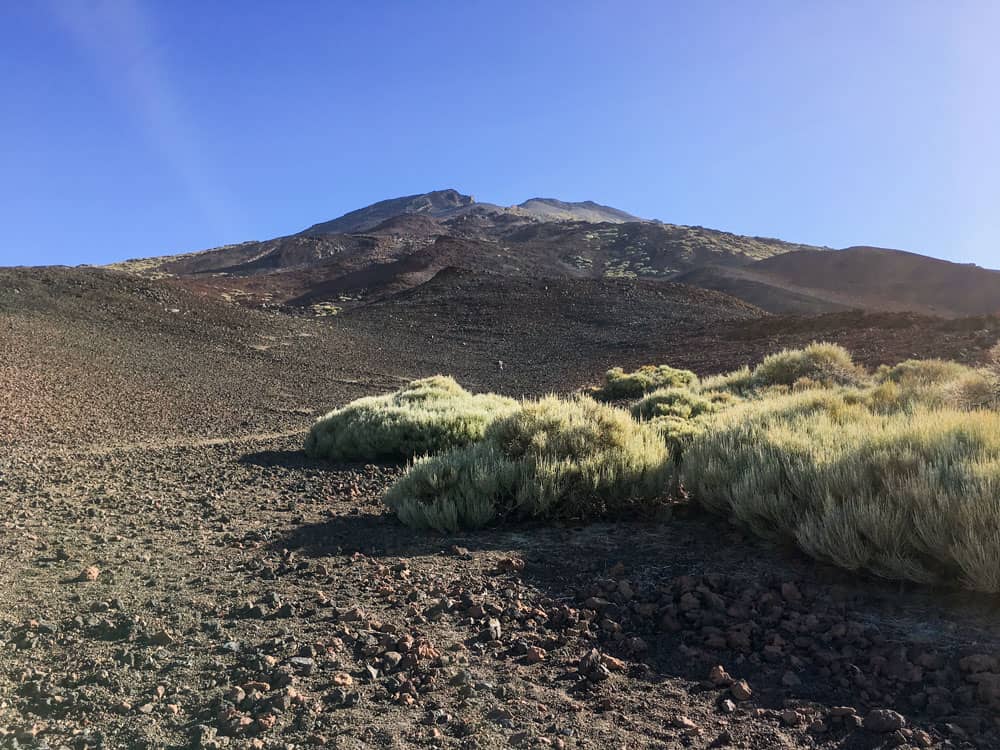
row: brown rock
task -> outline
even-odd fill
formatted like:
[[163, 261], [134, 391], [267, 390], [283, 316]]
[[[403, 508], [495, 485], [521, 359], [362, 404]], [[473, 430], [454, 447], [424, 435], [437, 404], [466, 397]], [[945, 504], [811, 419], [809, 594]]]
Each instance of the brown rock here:
[[734, 699], [738, 701], [748, 701], [752, 696], [753, 692], [746, 680], [739, 680], [730, 685], [730, 692]]
[[874, 709], [865, 716], [863, 723], [863, 727], [867, 730], [876, 733], [887, 733], [896, 731], [905, 727], [906, 721], [904, 717], [897, 712], [887, 709]]
[[101, 570], [96, 566], [91, 565], [83, 569], [77, 579], [82, 582], [92, 582], [97, 580], [101, 574]]
[[798, 726], [802, 721], [803, 717], [796, 711], [792, 709], [785, 709], [780, 715], [782, 723], [786, 726]]
[[708, 679], [715, 687], [727, 687], [733, 684], [733, 679], [721, 665], [716, 665], [709, 671]]
[[538, 646], [531, 646], [526, 650], [525, 659], [526, 663], [531, 664], [536, 664], [546, 659], [547, 654], [546, 650]]

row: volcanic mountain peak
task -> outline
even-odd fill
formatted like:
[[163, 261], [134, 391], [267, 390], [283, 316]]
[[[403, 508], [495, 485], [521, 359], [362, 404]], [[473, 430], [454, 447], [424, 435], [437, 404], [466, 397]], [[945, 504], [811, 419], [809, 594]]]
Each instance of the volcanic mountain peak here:
[[316, 235], [365, 232], [394, 217], [406, 214], [422, 214], [434, 217], [446, 216], [459, 209], [474, 205], [475, 199], [471, 196], [462, 194], [452, 188], [419, 194], [384, 200], [350, 212], [336, 219], [316, 224], [300, 233], [304, 235]]
[[567, 220], [584, 221], [596, 223], [612, 223], [639, 222], [644, 220], [619, 209], [599, 204], [592, 201], [568, 202], [552, 198], [544, 198], [536, 197], [523, 202], [516, 207], [528, 213], [541, 221], [558, 221]]
[[446, 189], [385, 200], [350, 212], [336, 219], [316, 224], [299, 233], [308, 236], [367, 232], [392, 218], [408, 215], [418, 215], [442, 220], [474, 214], [489, 217], [488, 221], [580, 221], [594, 223], [619, 223], [644, 221], [626, 212], [590, 201], [568, 202], [551, 198], [533, 198], [509, 208], [490, 203], [477, 203], [473, 197], [451, 189]]

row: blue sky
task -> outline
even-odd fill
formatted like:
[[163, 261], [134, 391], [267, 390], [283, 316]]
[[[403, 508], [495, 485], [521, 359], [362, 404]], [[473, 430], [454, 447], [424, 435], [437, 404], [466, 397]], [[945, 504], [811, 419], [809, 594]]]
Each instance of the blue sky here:
[[1000, 15], [1000, 3], [955, 1], [621, 2], [261, 2], [221, 3], [127, 0], [40, 0], [0, 4], [0, 223], [0, 264], [89, 263], [191, 250], [290, 233], [380, 199], [448, 187], [506, 205], [536, 196], [597, 200], [651, 218], [839, 247], [860, 244], [895, 247], [1000, 269]]

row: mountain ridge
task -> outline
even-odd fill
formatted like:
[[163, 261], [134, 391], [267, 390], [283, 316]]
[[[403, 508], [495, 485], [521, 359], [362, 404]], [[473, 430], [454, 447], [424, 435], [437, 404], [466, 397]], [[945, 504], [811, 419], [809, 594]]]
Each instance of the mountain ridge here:
[[889, 311], [900, 310], [947, 316], [1000, 313], [1000, 272], [891, 249], [860, 246], [841, 250], [650, 220], [590, 200], [574, 202], [536, 196], [510, 207], [478, 202], [474, 197], [450, 188], [378, 201], [293, 234], [257, 242], [246, 242], [194, 253], [128, 261], [110, 266], [122, 271], [169, 278], [199, 292], [254, 305], [338, 309], [377, 300], [424, 283], [447, 266], [508, 277], [561, 278], [613, 278], [682, 283], [728, 294], [770, 312], [813, 314], [858, 309]]

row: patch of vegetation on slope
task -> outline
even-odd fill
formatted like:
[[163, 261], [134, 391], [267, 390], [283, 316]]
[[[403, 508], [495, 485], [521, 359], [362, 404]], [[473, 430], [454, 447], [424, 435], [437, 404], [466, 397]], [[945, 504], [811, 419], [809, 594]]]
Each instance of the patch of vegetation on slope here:
[[437, 452], [472, 442], [481, 438], [489, 424], [499, 417], [516, 410], [518, 404], [512, 399], [492, 394], [471, 394], [449, 376], [436, 376], [411, 382], [404, 388], [386, 395], [361, 398], [327, 414], [315, 422], [306, 437], [305, 450], [309, 456], [341, 461], [397, 459]]
[[490, 425], [481, 441], [461, 449], [420, 460], [388, 492], [384, 500], [408, 526], [446, 531], [480, 527], [502, 520], [569, 518], [586, 519], [652, 511], [665, 497], [671, 470], [670, 454], [656, 430], [633, 422], [627, 412], [582, 397], [569, 400], [550, 397], [523, 404], [522, 408]]
[[[450, 532], [513, 520], [571, 518], [575, 520], [655, 512], [682, 483], [695, 502], [767, 538], [793, 542], [810, 555], [851, 570], [864, 570], [884, 577], [957, 585], [982, 591], [1000, 591], [1000, 388], [996, 372], [941, 360], [910, 360], [869, 373], [854, 363], [848, 351], [820, 343], [770, 356], [752, 369], [645, 390], [649, 373], [669, 374], [672, 368], [642, 367], [643, 378], [617, 370], [613, 381], [640, 382], [631, 412], [580, 395], [567, 400], [553, 396], [516, 405], [508, 399], [486, 419], [477, 438], [462, 432], [462, 446], [417, 460], [383, 498], [405, 524]], [[373, 429], [384, 456], [414, 454], [413, 444], [434, 445], [439, 432], [433, 421], [414, 420], [404, 431], [391, 432], [378, 423], [382, 412], [374, 410], [339, 437], [347, 443], [372, 444], [358, 429]], [[407, 441], [393, 447], [384, 443], [402, 436]], [[423, 428], [434, 441], [414, 437]]]

